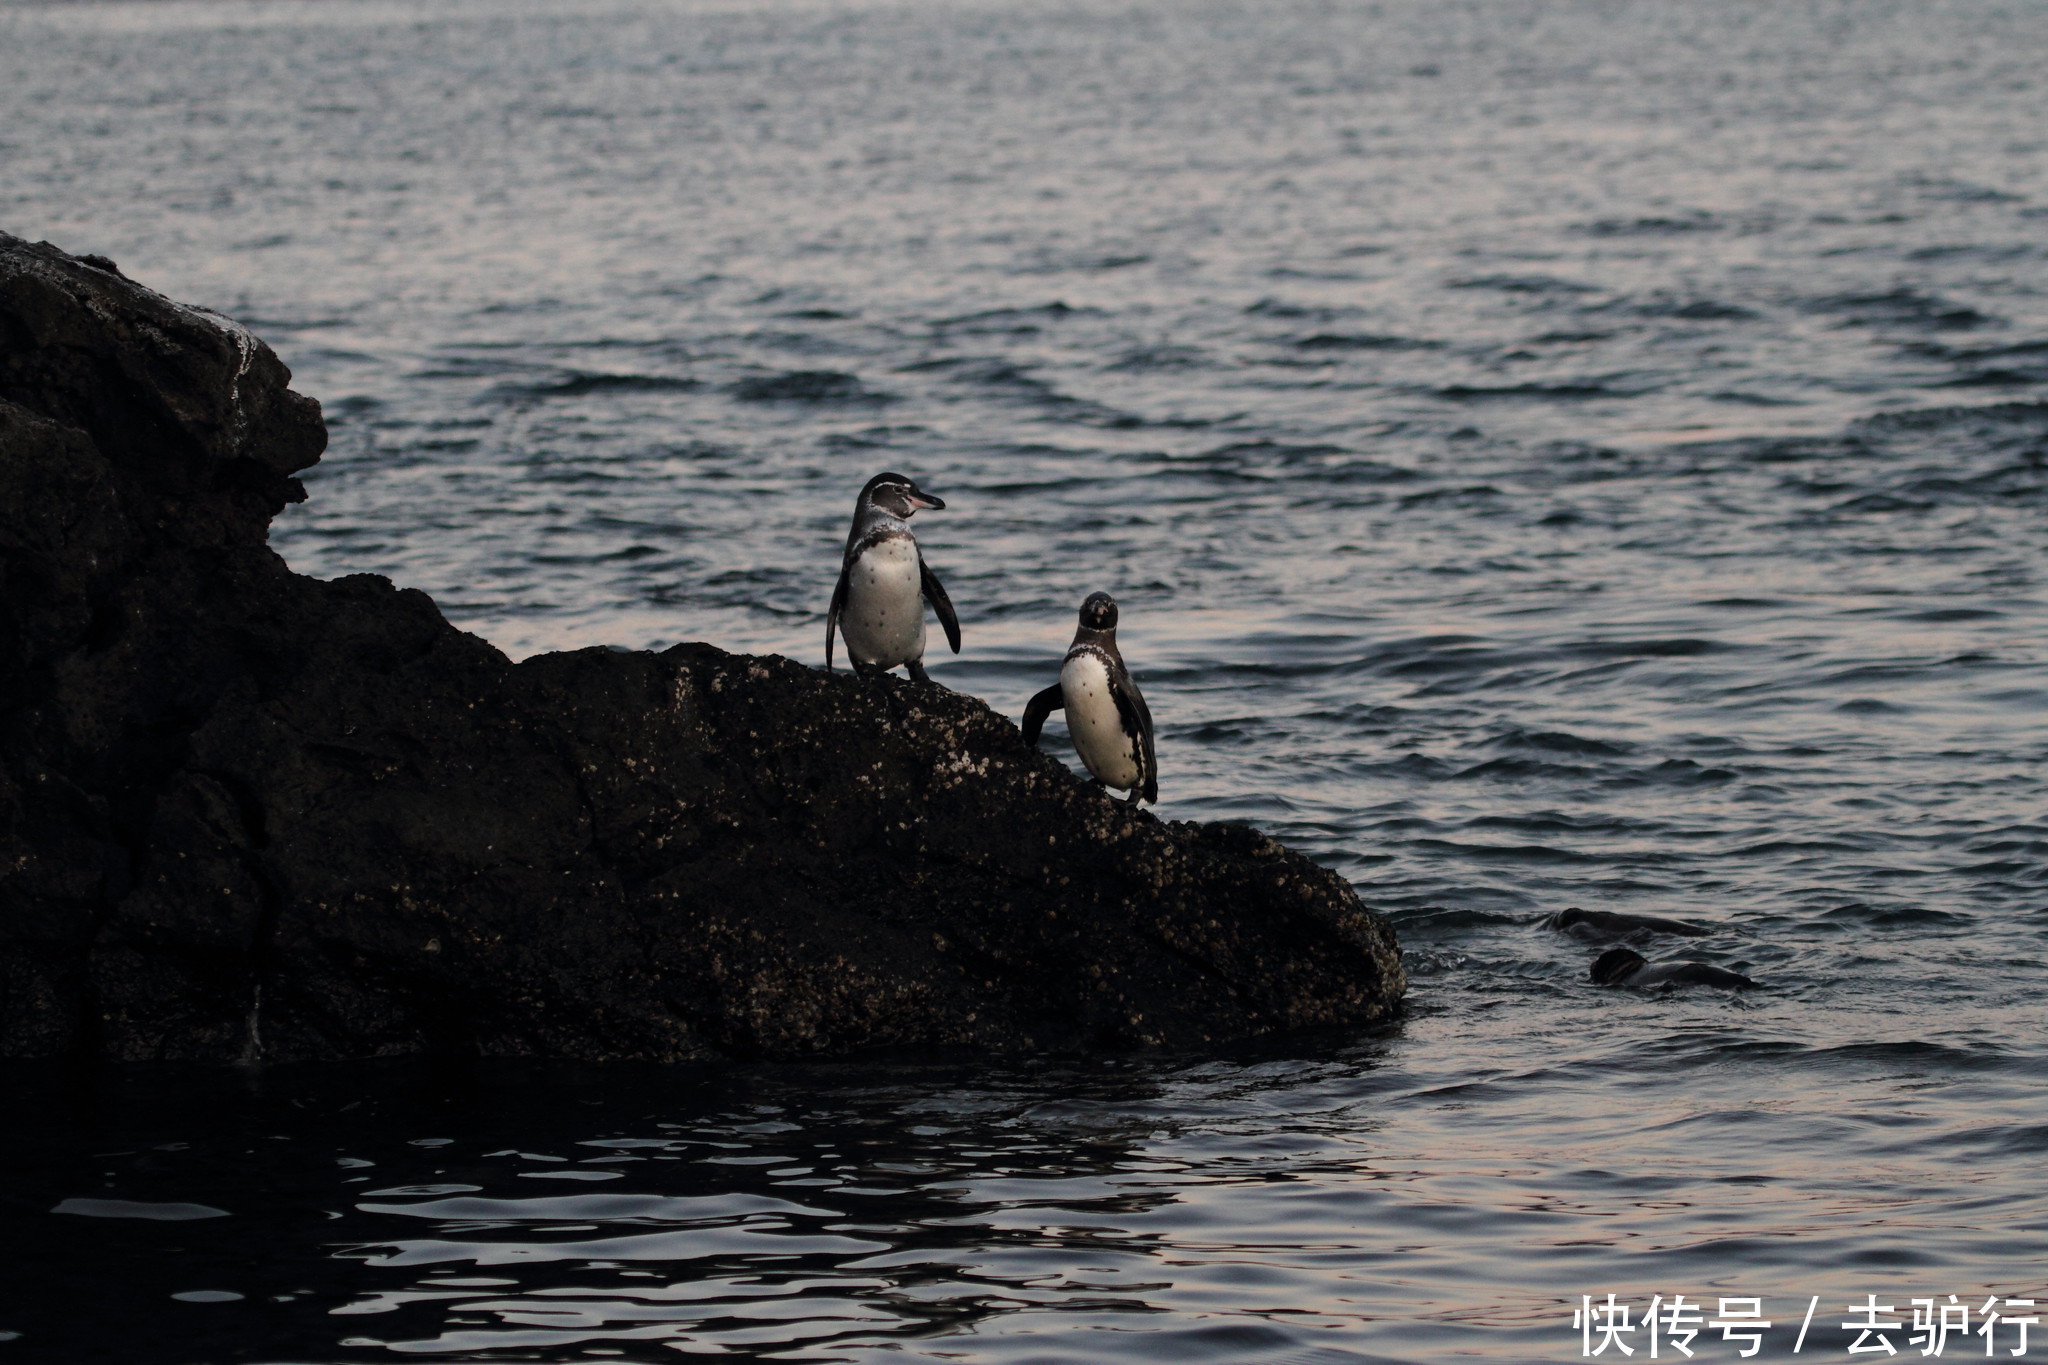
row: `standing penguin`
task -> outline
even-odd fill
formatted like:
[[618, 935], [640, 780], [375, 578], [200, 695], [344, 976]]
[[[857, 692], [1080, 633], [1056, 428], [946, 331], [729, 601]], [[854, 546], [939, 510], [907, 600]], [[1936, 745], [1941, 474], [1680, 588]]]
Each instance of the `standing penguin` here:
[[1128, 802], [1157, 801], [1157, 768], [1152, 721], [1148, 707], [1123, 662], [1116, 643], [1117, 606], [1108, 593], [1096, 592], [1087, 597], [1080, 610], [1078, 629], [1063, 662], [1059, 683], [1036, 694], [1027, 705], [1022, 725], [1026, 745], [1035, 745], [1045, 720], [1052, 711], [1065, 709], [1071, 737], [1088, 771], [1108, 787], [1129, 791]]
[[869, 480], [859, 495], [838, 581], [828, 610], [826, 667], [832, 668], [834, 632], [844, 635], [850, 662], [858, 675], [878, 674], [903, 663], [914, 681], [931, 682], [921, 662], [927, 640], [922, 601], [928, 600], [943, 627], [953, 653], [960, 651], [960, 630], [952, 604], [931, 568], [925, 564], [908, 522], [919, 508], [944, 509], [943, 500], [921, 492], [908, 477], [884, 472]]

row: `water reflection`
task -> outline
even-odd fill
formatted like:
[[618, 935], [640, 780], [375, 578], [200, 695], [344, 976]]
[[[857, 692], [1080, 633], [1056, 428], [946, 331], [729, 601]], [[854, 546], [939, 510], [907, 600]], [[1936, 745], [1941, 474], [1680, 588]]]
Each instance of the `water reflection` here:
[[[1156, 1359], [1162, 1349], [1243, 1362], [1465, 1354], [1518, 1360], [1557, 1356], [1558, 1307], [1588, 1288], [1635, 1285], [1786, 1295], [2024, 1284], [2039, 1276], [2022, 1229], [2048, 1212], [2042, 1194], [1995, 1182], [1973, 1197], [1959, 1172], [2041, 1144], [2028, 1065], [2005, 1050], [1756, 1044], [1746, 1028], [1681, 1028], [1596, 1060], [1458, 1074], [1416, 1068], [1449, 1045], [1443, 1016], [1422, 1016], [1393, 1035], [1215, 1059], [989, 1065], [898, 1060], [885, 1068], [760, 1068], [676, 1076], [643, 1069], [425, 1068], [414, 1064], [253, 1076], [113, 1077], [82, 1110], [14, 1078], [38, 1104], [34, 1141], [12, 1136], [17, 1210], [51, 1210], [29, 1225], [42, 1257], [22, 1271], [35, 1298], [90, 1259], [105, 1277], [104, 1310], [86, 1322], [58, 1306], [21, 1319], [46, 1349], [184, 1330], [206, 1290], [224, 1340], [311, 1355], [564, 1359], [653, 1349], [814, 1359]], [[177, 1236], [110, 1235], [112, 1219], [70, 1217], [61, 1200], [98, 1185], [127, 1197], [205, 1197], [228, 1216], [157, 1226]], [[82, 1146], [128, 1142], [86, 1162]]]

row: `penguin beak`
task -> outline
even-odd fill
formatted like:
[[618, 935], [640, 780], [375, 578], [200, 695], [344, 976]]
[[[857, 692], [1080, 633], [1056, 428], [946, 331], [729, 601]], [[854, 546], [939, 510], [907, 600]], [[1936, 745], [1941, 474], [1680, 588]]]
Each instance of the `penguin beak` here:
[[925, 509], [944, 510], [946, 505], [944, 501], [938, 497], [914, 490], [909, 494], [909, 501], [913, 509]]

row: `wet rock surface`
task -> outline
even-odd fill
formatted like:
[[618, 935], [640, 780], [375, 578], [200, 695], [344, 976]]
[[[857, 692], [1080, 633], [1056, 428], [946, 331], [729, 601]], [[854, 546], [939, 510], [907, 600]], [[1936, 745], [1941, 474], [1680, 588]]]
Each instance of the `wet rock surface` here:
[[1163, 822], [1107, 799], [974, 698], [894, 679], [871, 681], [693, 644], [656, 654], [590, 650], [511, 661], [447, 623], [426, 596], [366, 574], [327, 582], [293, 574], [266, 545], [267, 527], [326, 443], [319, 412], [268, 348], [226, 319], [161, 298], [99, 261], [0, 234], [0, 1055], [212, 1060], [333, 1058], [428, 1051], [589, 1058], [797, 1057], [881, 1046], [955, 1045], [991, 1049], [1193, 1046], [1287, 1029], [1373, 1022], [1396, 1010], [1405, 983], [1392, 932], [1340, 879], [1246, 827]]

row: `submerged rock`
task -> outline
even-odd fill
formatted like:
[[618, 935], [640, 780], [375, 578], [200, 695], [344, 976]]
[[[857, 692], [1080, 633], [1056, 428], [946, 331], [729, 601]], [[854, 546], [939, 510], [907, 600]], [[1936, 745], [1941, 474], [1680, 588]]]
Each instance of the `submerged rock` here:
[[1684, 985], [1702, 985], [1731, 990], [1756, 988], [1761, 984], [1742, 974], [1710, 964], [1691, 960], [1649, 964], [1641, 955], [1626, 947], [1613, 947], [1601, 954], [1589, 967], [1589, 979], [1597, 985], [1621, 985], [1636, 989], [1652, 989]]
[[1374, 1022], [1396, 1010], [1405, 982], [1392, 932], [1338, 877], [1243, 826], [1163, 823], [1084, 784], [981, 702], [945, 690], [685, 645], [658, 654], [587, 650], [512, 663], [486, 642], [449, 626], [426, 596], [366, 574], [325, 582], [293, 574], [266, 545], [267, 527], [326, 443], [319, 412], [268, 348], [227, 319], [163, 299], [98, 261], [0, 235], [0, 1055], [213, 1060], [334, 1058], [421, 1052], [590, 1058], [796, 1057], [899, 1044], [1003, 1049], [1196, 1045], [1289, 1029]]

